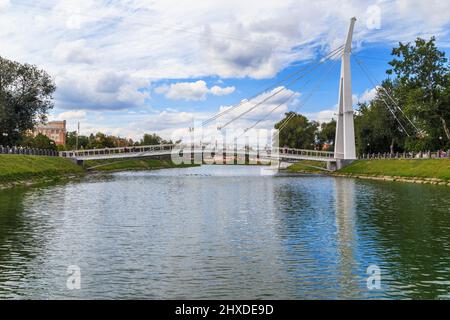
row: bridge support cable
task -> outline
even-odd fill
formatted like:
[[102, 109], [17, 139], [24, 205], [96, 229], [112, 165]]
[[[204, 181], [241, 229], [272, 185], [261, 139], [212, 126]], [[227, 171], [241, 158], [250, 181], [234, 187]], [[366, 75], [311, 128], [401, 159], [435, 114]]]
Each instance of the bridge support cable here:
[[[291, 73], [287, 76], [273, 84], [255, 94], [248, 99], [247, 100], [243, 100], [230, 108], [218, 113], [207, 120], [203, 121], [202, 126], [206, 126], [213, 121], [234, 110], [246, 103], [249, 102], [257, 97], [270, 90], [275, 88], [294, 77], [303, 72], [308, 72], [312, 68], [318, 64], [316, 63], [314, 64], [310, 64]], [[336, 53], [342, 50], [344, 45], [341, 45], [326, 55], [322, 60], [329, 59]]]
[[[309, 100], [317, 91], [326, 79], [329, 74], [330, 74], [337, 64], [337, 61], [333, 61], [330, 67], [323, 76], [319, 78], [317, 85], [313, 88], [302, 102], [294, 109], [294, 113], [296, 113], [300, 107], [304, 106]], [[283, 105], [287, 103], [292, 99], [295, 94], [294, 91], [287, 99], [287, 100], [273, 108], [263, 117], [257, 121], [251, 126], [245, 129], [243, 134], [250, 130], [266, 119], [275, 111]], [[281, 131], [293, 117], [292, 113], [282, 124], [278, 130]]]
[[[410, 135], [408, 131], [407, 131], [405, 127], [399, 119], [395, 113], [392, 109], [390, 105], [391, 104], [388, 104], [384, 97], [380, 97], [386, 106], [388, 110], [393, 116], [401, 128], [404, 133], [409, 137], [410, 137]], [[362, 71], [363, 73], [368, 79], [375, 88], [377, 88], [379, 87], [373, 80], [359, 62], [355, 57], [353, 57]]]
[[280, 126], [278, 129], [279, 134], [295, 116], [295, 115], [300, 107], [305, 105], [310, 98], [314, 95], [326, 79], [327, 77], [332, 71], [337, 64], [337, 61], [335, 61], [328, 70], [324, 77], [322, 77], [315, 87], [310, 93], [304, 101], [303, 104], [298, 105], [294, 110], [294, 113], [293, 113], [287, 118], [285, 120]]
[[288, 87], [292, 85], [300, 80], [309, 74], [323, 64], [328, 61], [334, 58], [335, 57], [340, 55], [342, 50], [340, 50], [335, 52], [330, 56], [329, 56], [325, 59], [323, 59], [312, 68], [313, 69], [308, 70], [308, 73], [303, 74], [299, 77], [296, 78], [290, 82], [287, 86], [282, 88], [261, 101], [260, 101], [253, 106], [227, 122], [223, 125], [218, 128], [219, 130], [224, 128], [228, 126], [228, 125], [244, 116], [258, 107], [268, 101], [275, 96], [288, 89]]
[[[420, 131], [417, 127], [406, 114], [398, 104], [389, 92], [382, 86], [376, 83], [380, 83], [369, 71], [368, 69], [356, 55], [352, 56], [362, 71], [374, 87], [381, 89], [384, 93], [394, 105], [396, 109], [398, 109], [405, 118], [411, 125], [415, 131], [416, 134], [420, 132]], [[397, 116], [395, 114], [391, 107], [383, 97], [381, 97], [382, 100], [402, 128], [408, 136], [410, 136], [408, 132], [404, 128]]]

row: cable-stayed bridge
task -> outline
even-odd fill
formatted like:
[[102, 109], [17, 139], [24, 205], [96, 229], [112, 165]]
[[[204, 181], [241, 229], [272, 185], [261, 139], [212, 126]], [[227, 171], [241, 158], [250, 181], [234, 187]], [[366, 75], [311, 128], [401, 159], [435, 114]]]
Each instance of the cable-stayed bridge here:
[[[296, 92], [294, 90], [267, 112], [240, 133], [234, 136], [234, 142], [229, 145], [224, 144], [220, 147], [193, 143], [157, 145], [70, 151], [60, 152], [60, 156], [73, 158], [78, 161], [91, 160], [133, 158], [171, 155], [173, 159], [177, 154], [187, 155], [191, 158], [201, 159], [223, 157], [224, 159], [231, 155], [235, 158], [242, 157], [290, 162], [302, 160], [326, 161], [330, 169], [340, 168], [356, 159], [355, 135], [354, 130], [354, 116], [352, 92], [350, 60], [352, 52], [352, 40], [356, 18], [352, 18], [345, 43], [333, 50], [319, 61], [298, 69], [272, 85], [251, 97], [214, 115], [202, 123], [202, 128], [218, 123], [217, 130], [221, 131], [261, 107], [275, 97], [287, 92], [288, 88], [301, 81], [327, 63], [332, 63], [325, 75], [308, 80], [302, 86], [307, 86], [311, 82], [316, 83], [310, 93], [303, 98], [302, 103], [281, 122], [276, 129], [278, 137], [295, 116], [298, 108], [306, 103], [310, 97], [314, 94], [334, 67], [339, 57], [341, 62], [341, 68], [339, 84], [338, 108], [334, 146], [334, 152], [296, 149], [274, 146], [269, 148], [251, 147], [247, 145], [237, 146], [237, 140], [255, 127], [268, 119], [270, 115], [294, 98]], [[384, 95], [383, 101], [404, 132], [409, 135], [405, 124], [400, 121], [397, 110], [417, 129], [385, 88], [381, 88]], [[354, 57], [358, 64], [374, 85], [374, 81], [363, 67], [360, 60]], [[261, 100], [255, 101], [260, 96], [264, 96]], [[389, 101], [395, 103], [393, 108]]]

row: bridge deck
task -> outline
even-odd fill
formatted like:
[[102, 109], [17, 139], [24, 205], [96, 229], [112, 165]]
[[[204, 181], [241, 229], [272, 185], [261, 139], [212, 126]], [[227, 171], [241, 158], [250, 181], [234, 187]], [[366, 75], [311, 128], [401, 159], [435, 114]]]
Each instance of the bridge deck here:
[[181, 157], [183, 153], [196, 155], [201, 154], [208, 159], [214, 156], [219, 156], [225, 153], [226, 156], [245, 156], [270, 160], [292, 161], [305, 160], [310, 160], [326, 162], [331, 162], [335, 161], [333, 152], [313, 150], [307, 150], [287, 148], [277, 148], [254, 150], [250, 148], [217, 148], [211, 149], [199, 146], [167, 145], [157, 145], [153, 146], [142, 146], [115, 148], [95, 149], [88, 150], [66, 151], [60, 152], [60, 157], [69, 157], [78, 160], [95, 160], [110, 159], [133, 158], [157, 156], [164, 156], [171, 155]]

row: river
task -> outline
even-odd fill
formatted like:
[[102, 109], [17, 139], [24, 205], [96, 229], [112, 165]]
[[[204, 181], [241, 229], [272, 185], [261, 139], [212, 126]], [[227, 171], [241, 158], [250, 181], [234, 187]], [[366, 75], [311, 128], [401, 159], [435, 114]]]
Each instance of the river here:
[[[34, 188], [0, 191], [0, 298], [103, 299], [339, 299], [389, 298], [394, 299], [425, 298], [429, 299], [450, 298], [450, 191], [448, 187], [359, 180], [312, 175], [261, 175], [261, 167], [243, 166], [203, 166], [194, 168], [119, 173], [86, 177], [82, 181]], [[68, 290], [67, 283], [69, 265], [79, 268], [80, 289]], [[378, 286], [368, 288], [368, 266], [380, 271], [380, 276], [369, 280]]]

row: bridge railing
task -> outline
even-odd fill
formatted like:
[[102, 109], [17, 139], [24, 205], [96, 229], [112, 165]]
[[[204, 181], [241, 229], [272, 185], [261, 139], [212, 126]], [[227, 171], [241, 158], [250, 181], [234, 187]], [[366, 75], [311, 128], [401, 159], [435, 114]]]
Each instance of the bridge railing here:
[[1, 146], [0, 144], [0, 154], [15, 154], [26, 155], [47, 156], [58, 156], [58, 152], [53, 150], [44, 149], [32, 148], [17, 146], [11, 146], [13, 147], [5, 146]]
[[219, 154], [222, 153], [232, 154], [236, 152], [243, 153], [266, 155], [270, 157], [283, 156], [290, 156], [288, 155], [312, 158], [324, 158], [331, 159], [335, 157], [333, 152], [314, 150], [308, 150], [289, 148], [270, 148], [269, 146], [261, 147], [254, 147], [247, 145], [235, 145], [229, 144], [223, 145], [189, 144], [165, 144], [163, 145], [136, 146], [113, 148], [109, 148], [82, 150], [63, 151], [58, 154], [62, 157], [79, 158], [85, 158], [111, 155], [111, 156], [123, 154], [136, 154], [136, 155], [154, 152], [187, 152], [199, 152]]
[[360, 159], [433, 159], [446, 158], [450, 158], [450, 150], [445, 151], [441, 150], [442, 151], [430, 152], [432, 151], [420, 152], [404, 152], [398, 153], [400, 152], [392, 153], [365, 153], [358, 157]]
[[118, 147], [116, 148], [86, 149], [88, 150], [81, 150], [63, 151], [58, 154], [62, 157], [66, 157], [73, 158], [94, 156], [103, 155], [125, 154], [132, 153], [142, 153], [154, 151], [169, 151], [173, 149], [175, 145], [171, 144], [165, 144], [161, 145], [141, 146]]
[[284, 154], [289, 154], [303, 156], [314, 158], [334, 158], [334, 152], [317, 150], [293, 149], [295, 148], [278, 148], [279, 152], [279, 154], [286, 155]]

